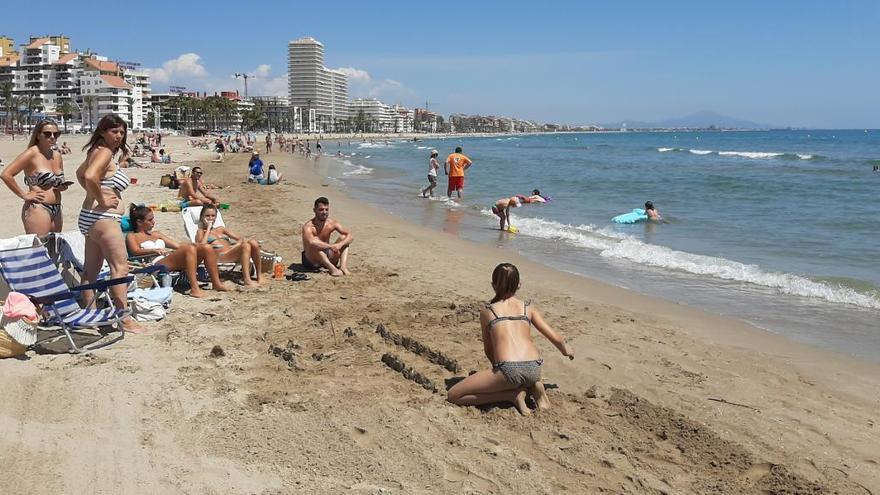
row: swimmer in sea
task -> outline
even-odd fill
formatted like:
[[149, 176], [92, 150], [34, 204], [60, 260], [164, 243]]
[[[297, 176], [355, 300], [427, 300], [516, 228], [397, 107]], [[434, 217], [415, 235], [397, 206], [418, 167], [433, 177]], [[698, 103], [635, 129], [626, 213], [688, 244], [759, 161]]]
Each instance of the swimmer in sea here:
[[540, 195], [539, 189], [534, 189], [531, 196], [518, 195], [507, 198], [502, 198], [496, 201], [492, 207], [492, 212], [500, 218], [499, 228], [503, 231], [506, 223], [508, 230], [510, 227], [509, 214], [510, 208], [514, 208], [522, 206], [522, 204], [537, 203], [546, 203], [547, 199]]
[[648, 217], [648, 221], [661, 221], [662, 217], [656, 209], [651, 201], [647, 201], [644, 206], [645, 213]]

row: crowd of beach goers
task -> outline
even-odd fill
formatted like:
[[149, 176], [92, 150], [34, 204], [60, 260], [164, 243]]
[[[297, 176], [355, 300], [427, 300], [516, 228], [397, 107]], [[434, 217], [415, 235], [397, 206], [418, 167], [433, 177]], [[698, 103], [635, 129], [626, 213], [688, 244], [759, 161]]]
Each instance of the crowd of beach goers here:
[[[145, 136], [150, 148], [162, 146], [174, 161], [118, 170], [130, 178], [113, 211], [136, 225], [122, 236], [125, 248], [179, 260], [184, 272], [197, 260], [195, 278], [208, 297], [189, 297], [193, 287], [180, 284], [165, 321], [137, 323], [148, 332], [84, 357], [30, 355], [30, 361], [0, 361], [9, 399], [1, 407], [4, 459], [63, 460], [57, 468], [40, 468], [50, 462], [8, 463], [11, 482], [32, 492], [156, 492], [369, 491], [459, 493], [590, 491], [744, 492], [757, 489], [799, 492], [816, 488], [851, 494], [879, 479], [869, 459], [876, 458], [872, 369], [851, 368], [832, 357], [757, 334], [725, 320], [589, 282], [537, 266], [509, 252], [480, 247], [400, 221], [352, 200], [312, 173], [317, 141], [311, 136], [311, 163], [301, 150], [283, 151], [274, 138], [271, 152], [260, 135], [248, 145], [242, 133], [242, 150], [214, 165], [215, 149], [185, 143], [187, 139]], [[288, 278], [278, 281], [262, 267], [247, 287], [241, 266], [214, 283], [206, 266], [232, 242], [210, 214], [182, 221], [182, 212], [155, 210], [164, 200], [212, 205], [248, 249], [281, 253]], [[303, 263], [303, 228], [329, 205], [352, 237], [349, 273], [334, 278], [329, 267], [315, 273]], [[87, 173], [97, 151], [75, 144], [65, 169], [83, 169], [58, 197], [67, 231], [79, 228], [82, 205], [103, 213], [94, 185], [118, 177], [110, 158], [104, 174]], [[575, 361], [540, 340], [512, 359], [497, 359], [507, 342], [494, 334], [519, 340], [528, 322], [556, 325]], [[492, 392], [525, 413], [545, 398], [554, 405], [531, 420], [507, 409], [479, 410], [449, 406], [447, 398], [464, 405], [482, 401], [478, 393], [509, 379], [525, 386]], [[24, 232], [26, 219], [53, 218], [47, 208], [27, 204], [28, 218], [17, 218], [25, 200], [8, 193], [1, 204], [17, 213], [3, 225], [4, 238]], [[136, 475], [129, 482], [110, 473], [90, 474], [83, 457], [103, 462], [125, 461]], [[265, 187], [248, 181], [255, 158], [284, 172], [282, 181]], [[440, 396], [406, 379], [415, 369], [440, 387]], [[9, 166], [27, 143], [3, 142], [2, 157]], [[400, 374], [381, 363], [388, 352], [407, 365]], [[511, 204], [533, 196], [528, 191], [498, 192]], [[443, 381], [466, 375], [476, 369], [469, 382], [443, 389]], [[63, 415], [51, 413], [52, 396], [68, 401]], [[106, 433], [94, 435], [82, 432], [90, 418]], [[176, 191], [158, 184], [168, 174], [179, 182]], [[119, 220], [104, 218], [94, 222], [121, 230]], [[21, 172], [14, 176], [23, 196], [29, 193]], [[192, 242], [186, 229], [193, 226], [205, 236]], [[537, 376], [558, 388], [535, 389]], [[534, 303], [513, 293], [521, 284]], [[436, 159], [440, 175], [449, 157]], [[294, 273], [307, 273], [311, 280], [294, 280]], [[335, 250], [314, 245], [329, 258]], [[69, 392], [64, 383], [87, 387]], [[490, 370], [498, 362], [519, 362]], [[176, 250], [162, 235], [179, 243]]]

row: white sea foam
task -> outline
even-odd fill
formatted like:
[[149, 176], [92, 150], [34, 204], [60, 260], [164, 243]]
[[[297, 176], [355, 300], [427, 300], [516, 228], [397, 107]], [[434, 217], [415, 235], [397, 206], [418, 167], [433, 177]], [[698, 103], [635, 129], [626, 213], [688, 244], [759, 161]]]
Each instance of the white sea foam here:
[[657, 149], [658, 152], [665, 152], [676, 151], [679, 149], [675, 148], [662, 148], [662, 147]]
[[736, 156], [748, 158], [753, 159], [770, 159], [779, 157], [785, 155], [785, 153], [777, 152], [750, 152], [728, 151], [721, 151], [717, 153], [721, 156]]
[[689, 152], [693, 154], [700, 155], [707, 155], [712, 153], [714, 152], [710, 150], [690, 149]]
[[814, 156], [810, 154], [797, 154], [796, 156], [800, 159], [807, 160], [812, 159]]
[[359, 149], [360, 148], [385, 148], [394, 147], [389, 144], [390, 145], [386, 145], [385, 143], [373, 143], [367, 142], [365, 143], [363, 142], [358, 144]]
[[[755, 265], [749, 265], [723, 258], [695, 254], [675, 250], [662, 246], [644, 243], [628, 235], [606, 228], [597, 229], [590, 225], [574, 226], [537, 218], [511, 216], [512, 223], [519, 228], [520, 234], [557, 241], [562, 241], [572, 245], [596, 251], [603, 257], [624, 260], [644, 265], [679, 271], [701, 276], [707, 276], [722, 280], [743, 282], [776, 289], [779, 293], [824, 300], [830, 302], [847, 304], [865, 308], [880, 309], [880, 300], [875, 296], [859, 292], [850, 288], [818, 282], [793, 274], [766, 271]], [[495, 216], [486, 209], [482, 213]]]
[[429, 147], [425, 146], [417, 146], [417, 149], [426, 149]]
[[363, 165], [353, 163], [346, 159], [341, 162], [347, 167], [351, 169], [343, 172], [343, 176], [369, 175], [373, 172], [373, 168], [363, 166]]

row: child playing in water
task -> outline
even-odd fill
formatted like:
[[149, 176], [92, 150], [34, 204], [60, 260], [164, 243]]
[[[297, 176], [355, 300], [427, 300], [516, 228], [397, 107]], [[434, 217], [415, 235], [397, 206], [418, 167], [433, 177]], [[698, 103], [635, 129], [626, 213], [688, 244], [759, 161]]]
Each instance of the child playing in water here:
[[523, 204], [534, 203], [544, 203], [548, 200], [540, 195], [539, 189], [534, 189], [531, 196], [518, 195], [508, 198], [502, 198], [496, 201], [492, 208], [492, 212], [500, 218], [500, 230], [505, 231], [505, 223], [510, 230], [509, 212], [510, 208], [514, 208], [519, 207]]
[[541, 366], [543, 362], [531, 337], [532, 325], [564, 355], [573, 360], [574, 352], [565, 342], [564, 338], [553, 330], [544, 320], [540, 312], [528, 302], [523, 302], [514, 296], [520, 285], [519, 271], [514, 264], [502, 263], [495, 268], [492, 275], [492, 286], [496, 295], [481, 311], [481, 328], [484, 351], [493, 367], [469, 376], [448, 390], [448, 401], [463, 406], [488, 404], [499, 402], [512, 402], [521, 414], [526, 415], [531, 412], [524, 402], [528, 394], [532, 395], [538, 408], [544, 410], [550, 407], [541, 379]]

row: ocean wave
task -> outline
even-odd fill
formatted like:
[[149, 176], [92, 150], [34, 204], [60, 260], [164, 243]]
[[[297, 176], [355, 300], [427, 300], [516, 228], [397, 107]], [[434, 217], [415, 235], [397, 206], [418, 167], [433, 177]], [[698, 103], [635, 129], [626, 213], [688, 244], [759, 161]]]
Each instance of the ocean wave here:
[[751, 159], [764, 159], [785, 158], [807, 160], [825, 158], [820, 155], [815, 154], [799, 153], [771, 152], [747, 151], [720, 151], [697, 149], [687, 149], [668, 147], [661, 147], [656, 150], [661, 153], [666, 152], [682, 152], [686, 151], [692, 154], [699, 155], [711, 155], [739, 157]]
[[347, 167], [351, 169], [343, 172], [343, 176], [347, 176], [368, 175], [372, 173], [374, 169], [372, 168], [351, 162], [350, 160], [345, 159], [340, 161]]
[[417, 146], [417, 149], [426, 149], [429, 147], [425, 146]]
[[371, 143], [368, 142], [364, 143], [359, 143], [358, 146], [360, 148], [392, 148], [394, 147], [390, 144], [380, 143]]
[[[720, 280], [742, 282], [775, 289], [779, 293], [880, 310], [880, 300], [877, 296], [860, 292], [849, 287], [815, 281], [799, 275], [766, 271], [755, 265], [750, 265], [723, 258], [696, 254], [675, 250], [662, 246], [644, 243], [628, 235], [605, 228], [598, 229], [590, 225], [575, 226], [538, 218], [511, 216], [513, 223], [519, 228], [520, 234], [557, 241], [563, 241], [572, 245], [598, 251], [602, 257], [629, 261], [643, 265], [684, 272], [695, 275], [712, 277]], [[481, 213], [494, 216], [487, 208]]]

